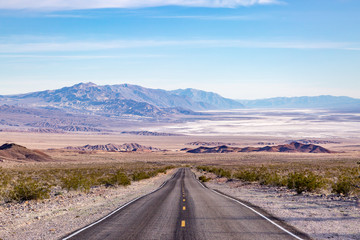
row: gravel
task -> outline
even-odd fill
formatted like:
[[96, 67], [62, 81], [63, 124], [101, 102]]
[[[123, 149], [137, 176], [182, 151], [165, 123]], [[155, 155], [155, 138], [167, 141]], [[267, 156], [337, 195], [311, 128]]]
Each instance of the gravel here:
[[314, 239], [360, 239], [360, 204], [358, 198], [345, 198], [334, 195], [316, 194], [298, 194], [285, 188], [280, 188], [263, 186], [256, 184], [246, 184], [240, 181], [225, 181], [227, 180], [218, 178], [206, 183], [207, 187], [218, 190], [233, 197], [249, 202], [263, 209], [274, 216], [284, 221], [290, 225], [307, 234]]

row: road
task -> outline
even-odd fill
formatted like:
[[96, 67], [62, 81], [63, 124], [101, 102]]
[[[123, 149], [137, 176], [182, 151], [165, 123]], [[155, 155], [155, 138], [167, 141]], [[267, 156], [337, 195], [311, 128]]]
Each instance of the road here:
[[193, 173], [188, 169], [179, 169], [174, 175], [162, 188], [131, 203], [101, 221], [64, 239], [79, 240], [88, 240], [92, 239], [96, 240], [143, 239], [167, 239], [196, 239], [200, 240], [204, 239], [252, 239], [298, 239], [292, 233], [286, 232], [250, 209], [231, 199], [204, 187], [196, 180]]

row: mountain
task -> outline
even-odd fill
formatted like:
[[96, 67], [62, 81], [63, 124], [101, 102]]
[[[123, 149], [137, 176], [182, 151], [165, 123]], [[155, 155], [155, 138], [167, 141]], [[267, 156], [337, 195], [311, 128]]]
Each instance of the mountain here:
[[200, 103], [204, 103], [206, 104], [202, 107], [206, 107], [206, 105], [211, 106], [215, 109], [229, 109], [244, 108], [244, 105], [235, 100], [225, 98], [216, 93], [210, 92], [189, 88], [185, 89], [181, 89], [170, 91], [173, 93], [177, 95], [181, 96], [185, 98], [189, 98], [196, 102]]
[[35, 108], [25, 107], [27, 108], [11, 105], [0, 105], [0, 131], [5, 130], [27, 131], [38, 132], [55, 132], [74, 131], [99, 132], [105, 130], [107, 121], [100, 117], [96, 116], [91, 116], [80, 114], [70, 114], [60, 109], [46, 108]]
[[229, 99], [224, 98], [217, 94], [196, 90], [187, 90], [169, 91], [158, 89], [152, 89], [130, 84], [110, 85], [106, 85], [100, 86], [93, 83], [81, 83], [70, 87], [65, 87], [60, 89], [43, 91], [24, 94], [4, 96], [0, 96], [0, 104], [15, 105], [23, 107], [37, 108], [41, 107], [62, 109], [67, 112], [92, 114], [112, 116], [133, 115], [149, 117], [159, 117], [177, 114], [194, 115], [194, 111], [215, 109], [238, 108], [243, 106], [241, 104]]
[[296, 142], [291, 142], [293, 143], [275, 146], [267, 146], [259, 148], [260, 147], [244, 147], [246, 148], [233, 147], [225, 146], [227, 145], [212, 147], [200, 147], [195, 149], [187, 150], [188, 153], [219, 153], [242, 152], [289, 152], [293, 153], [297, 152], [308, 153], [331, 153], [333, 152], [329, 150], [320, 146], [311, 144], [304, 144]]
[[356, 109], [360, 110], [360, 99], [358, 99], [342, 96], [340, 97], [328, 95], [322, 95], [320, 96], [310, 97], [306, 96], [298, 97], [281, 97], [264, 99], [254, 100], [239, 100], [239, 102], [249, 108], [295, 108], [332, 109]]

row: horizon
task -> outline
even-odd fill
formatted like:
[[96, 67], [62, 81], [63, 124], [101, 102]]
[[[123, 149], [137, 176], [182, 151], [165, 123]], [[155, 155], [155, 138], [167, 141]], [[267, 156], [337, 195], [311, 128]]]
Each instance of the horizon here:
[[327, 95], [360, 98], [360, 71], [357, 65], [360, 59], [360, 32], [355, 30], [360, 23], [360, 5], [359, 1], [321, 0], [315, 2], [308, 0], [298, 2], [287, 0], [250, 1], [246, 0], [209, 1], [177, 0], [170, 5], [164, 1], [91, 1], [56, 1], [30, 2], [26, 0], [21, 0], [14, 2], [0, 2], [0, 81], [2, 85], [0, 95], [11, 95], [49, 89], [55, 89], [81, 82], [93, 82], [99, 85], [113, 85], [122, 82], [152, 88], [169, 90], [191, 88], [217, 93], [224, 97], [234, 99], [260, 99], [278, 97], [312, 96]]

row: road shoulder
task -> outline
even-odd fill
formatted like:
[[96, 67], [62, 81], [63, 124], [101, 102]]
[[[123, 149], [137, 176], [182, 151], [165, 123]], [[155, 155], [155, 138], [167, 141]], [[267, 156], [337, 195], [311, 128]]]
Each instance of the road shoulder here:
[[41, 201], [30, 201], [26, 203], [18, 204], [5, 204], [0, 207], [0, 238], [5, 239], [58, 239], [105, 216], [120, 206], [138, 197], [154, 191], [164, 182], [171, 178], [177, 169], [167, 170], [167, 174], [160, 174], [155, 177], [137, 182], [132, 182], [131, 186], [114, 188], [107, 188], [103, 186], [94, 188], [88, 193], [76, 192], [72, 192]]
[[256, 184], [246, 184], [236, 180], [227, 182], [226, 179], [220, 179], [218, 178], [204, 184], [209, 188], [218, 191], [247, 203], [263, 213], [273, 216], [275, 221], [282, 221], [298, 230], [307, 234], [314, 239], [360, 239], [360, 230], [357, 225], [360, 221], [360, 206], [358, 201], [350, 199], [330, 198], [325, 196], [307, 195], [297, 195], [292, 192], [285, 189], [263, 186]]

